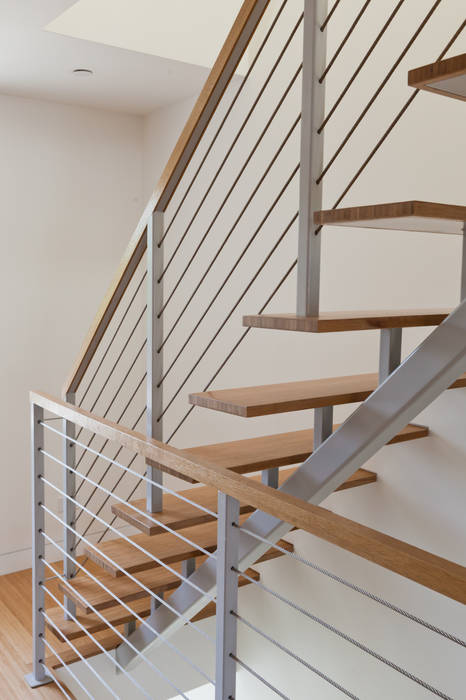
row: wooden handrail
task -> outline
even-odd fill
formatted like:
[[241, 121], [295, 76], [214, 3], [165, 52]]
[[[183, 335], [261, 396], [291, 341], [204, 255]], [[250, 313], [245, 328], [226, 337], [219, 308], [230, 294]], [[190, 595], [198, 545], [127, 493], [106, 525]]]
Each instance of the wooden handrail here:
[[290, 524], [416, 582], [466, 605], [466, 567], [454, 563], [317, 506], [266, 486], [259, 482], [217, 466], [197, 462], [187, 457], [187, 453], [101, 418], [65, 402], [42, 393], [31, 392], [31, 401], [48, 411], [135, 452], [183, 476], [199, 481]]
[[111, 284], [88, 333], [63, 389], [63, 396], [76, 392], [91, 361], [134, 273], [146, 249], [146, 229], [148, 219], [154, 211], [165, 211], [202, 137], [225, 92], [270, 0], [244, 0], [236, 19], [190, 115], [151, 198], [146, 207], [125, 252], [116, 275]]

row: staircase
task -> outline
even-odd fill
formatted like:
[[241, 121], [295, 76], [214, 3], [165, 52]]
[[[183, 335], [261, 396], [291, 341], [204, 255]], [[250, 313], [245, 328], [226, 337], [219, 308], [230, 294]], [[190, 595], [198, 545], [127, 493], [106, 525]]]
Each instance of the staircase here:
[[[297, 312], [257, 313], [243, 316], [244, 336], [253, 328], [305, 333], [380, 332], [380, 372], [228, 389], [209, 388], [189, 394], [190, 410], [167, 440], [164, 416], [178, 395], [188, 399], [183, 391], [192, 369], [167, 403], [163, 384], [178, 358], [167, 356], [166, 344], [196, 293], [170, 318], [169, 333], [164, 312], [179, 283], [167, 297], [163, 281], [181, 243], [170, 250], [165, 239], [243, 88], [239, 89], [215, 132], [213, 142], [195, 166], [194, 180], [178, 195], [180, 182], [224, 96], [241, 56], [259, 27], [266, 22], [259, 56], [286, 9], [286, 0], [272, 19], [265, 0], [245, 0], [225, 45], [128, 248], [120, 268], [64, 388], [64, 401], [33, 393], [34, 577], [34, 665], [28, 681], [34, 687], [56, 680], [57, 670], [102, 654], [114, 659], [117, 670], [139, 686], [132, 673], [143, 661], [153, 667], [160, 647], [167, 645], [180, 656], [172, 635], [187, 626], [205, 635], [198, 622], [215, 617], [217, 633], [216, 679], [203, 672], [204, 681], [214, 683], [216, 700], [235, 697], [236, 670], [239, 666], [257, 676], [237, 652], [238, 589], [268, 588], [257, 565], [299, 557], [287, 535], [298, 528], [463, 604], [466, 600], [466, 568], [326, 510], [319, 505], [329, 494], [377, 483], [377, 474], [364, 466], [382, 448], [428, 438], [429, 428], [412, 422], [442, 391], [466, 388], [466, 253], [462, 265], [460, 304], [455, 308], [321, 312], [319, 294], [321, 240], [328, 226], [422, 232], [466, 236], [466, 206], [409, 201], [322, 210], [322, 180], [332, 162], [324, 168], [321, 133], [326, 101], [321, 78], [325, 65], [325, 34], [335, 19], [322, 0], [306, 0], [304, 11], [285, 45], [286, 49], [302, 25], [303, 39], [300, 190], [298, 245]], [[168, 444], [195, 407], [203, 409], [207, 426], [213, 411], [243, 419], [314, 409], [314, 428], [223, 442], [175, 448]], [[436, 63], [409, 72], [409, 86], [460, 100], [466, 100], [466, 55], [442, 59], [465, 27], [464, 21]], [[110, 408], [101, 416], [95, 407], [144, 315], [148, 336], [115, 395], [120, 415], [110, 420]], [[132, 306], [144, 282], [147, 286], [147, 302], [120, 354], [113, 344], [134, 314]], [[401, 355], [402, 329], [433, 327], [427, 339], [405, 360]], [[93, 394], [92, 383], [109, 356], [115, 362], [100, 394]], [[119, 395], [126, 379], [143, 356], [147, 357], [143, 379]], [[438, 697], [449, 697], [434, 686], [388, 661], [382, 661]], [[62, 517], [51, 511], [43, 494], [50, 488], [66, 500]], [[359, 404], [343, 424], [334, 423], [333, 407]], [[143, 410], [129, 419], [127, 411], [141, 387], [146, 393]], [[63, 545], [46, 532], [45, 515], [63, 529]], [[44, 476], [46, 459], [62, 472], [62, 486], [54, 486], [51, 476]], [[60, 458], [45, 446], [47, 434], [63, 441]], [[45, 545], [56, 546], [64, 566], [47, 562]], [[312, 667], [312, 671], [351, 698], [356, 696]], [[136, 481], [130, 493], [122, 493], [120, 483], [130, 474]], [[47, 575], [58, 578], [58, 593], [44, 585]], [[176, 212], [169, 224], [164, 214], [173, 197]], [[171, 674], [172, 691], [186, 697]], [[142, 434], [135, 429], [144, 417], [147, 423]], [[270, 298], [297, 265], [293, 263]], [[366, 3], [350, 31], [354, 31], [365, 11]], [[87, 375], [93, 375], [78, 403]], [[94, 535], [94, 526], [104, 530], [98, 540]], [[265, 262], [284, 239], [280, 237]], [[82, 404], [93, 397], [89, 411]], [[200, 354], [202, 360], [213, 341]]]

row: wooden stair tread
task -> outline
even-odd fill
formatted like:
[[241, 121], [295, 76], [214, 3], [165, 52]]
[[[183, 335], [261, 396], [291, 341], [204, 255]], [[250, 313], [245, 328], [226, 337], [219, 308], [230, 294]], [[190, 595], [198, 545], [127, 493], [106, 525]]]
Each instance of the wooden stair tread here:
[[[87, 634], [74, 620], [65, 620], [62, 607], [57, 606], [46, 610], [47, 614], [62, 634], [71, 640], [78, 639]], [[102, 615], [109, 623], [118, 628], [120, 626], [135, 620], [135, 615], [130, 612], [123, 606], [116, 604], [104, 611]], [[89, 609], [89, 613], [76, 612], [76, 620], [91, 634], [108, 629], [108, 625], [96, 614]], [[151, 609], [151, 602], [149, 597], [146, 593], [143, 598], [135, 600], [130, 605], [132, 611], [142, 618], [149, 617]], [[209, 606], [209, 610], [202, 609], [200, 620], [215, 614], [215, 604]], [[252, 568], [246, 571], [248, 577], [256, 581], [260, 580], [260, 573]], [[63, 640], [59, 633], [52, 624], [48, 624], [49, 629], [58, 639]], [[250, 581], [241, 576], [238, 582], [240, 587], [250, 585]]]
[[388, 203], [365, 206], [343, 208], [315, 212], [314, 221], [316, 225], [328, 225], [358, 227], [379, 228], [406, 231], [414, 231], [462, 235], [464, 222], [466, 221], [466, 207], [454, 205], [417, 201], [408, 201], [404, 202]]
[[[85, 554], [96, 563], [113, 576], [126, 578], [121, 569], [133, 574], [137, 572], [160, 567], [159, 563], [122, 538], [117, 538], [100, 544], [98, 553], [90, 547], [85, 549]], [[130, 540], [158, 559], [169, 565], [189, 559], [203, 556], [202, 551], [180, 539], [178, 535], [167, 533], [154, 536], [148, 536], [144, 534], [139, 534], [131, 537]], [[214, 552], [217, 547], [217, 520], [177, 531], [207, 552]], [[272, 558], [276, 555], [276, 550], [271, 549], [260, 561], [265, 561]], [[240, 516], [240, 523], [244, 521], [247, 514]], [[111, 564], [103, 555], [108, 557], [116, 564]], [[286, 542], [285, 546], [293, 546]]]
[[[163, 513], [153, 513], [154, 518], [175, 530], [191, 527], [214, 519], [210, 515], [172, 495], [164, 495]], [[146, 515], [137, 512], [125, 504], [116, 503], [112, 505], [112, 513], [137, 528], [146, 535], [153, 536], [166, 531]], [[197, 488], [182, 491], [181, 494], [198, 504], [216, 513], [218, 493], [214, 487], [203, 486]], [[341, 486], [338, 490], [356, 487], [375, 482], [377, 478], [376, 473], [360, 469]], [[296, 462], [303, 461], [302, 456], [310, 454], [309, 447], [313, 442], [313, 431], [306, 430], [298, 432], [305, 443]], [[405, 439], [412, 439], [428, 436], [428, 429], [421, 426], [407, 426]], [[280, 485], [296, 472], [296, 468], [280, 470], [279, 479]], [[130, 504], [144, 512], [146, 507], [146, 499], [137, 499]], [[247, 504], [241, 504], [240, 509], [241, 514], [254, 512], [255, 508]], [[251, 478], [259, 482], [262, 478], [258, 475]], [[294, 460], [286, 463], [295, 463], [295, 457], [289, 458]]]
[[[250, 417], [310, 409], [319, 407], [362, 402], [378, 387], [378, 377], [376, 373], [327, 378], [222, 390], [216, 390], [190, 395], [189, 400], [191, 404], [243, 417]], [[450, 388], [466, 387], [466, 372], [450, 387]]]
[[294, 314], [269, 314], [249, 315], [243, 316], [243, 325], [247, 327], [315, 333], [341, 332], [367, 330], [379, 330], [385, 328], [398, 328], [436, 326], [443, 322], [451, 312], [451, 308], [441, 308], [437, 309], [371, 310], [364, 310], [320, 313], [319, 316], [301, 316]]
[[412, 87], [443, 95], [448, 97], [466, 101], [466, 53], [446, 59], [411, 70], [408, 75], [408, 84]]
[[[80, 656], [65, 642], [60, 643], [54, 636], [52, 642], [50, 639], [50, 643], [60, 656], [64, 664], [68, 665], [77, 662], [81, 660]], [[87, 636], [72, 643], [84, 658], [88, 659], [103, 653], [99, 647]], [[121, 644], [121, 638], [114, 632], [108, 629], [104, 632], [97, 633], [96, 638], [102, 647], [107, 651], [111, 651]], [[45, 659], [46, 666], [52, 670], [61, 668], [62, 664], [55, 655], [49, 651], [49, 655]]]
[[[84, 574], [65, 584], [60, 582], [59, 587], [69, 598], [73, 600], [84, 614], [91, 614], [93, 609], [83, 603], [82, 597], [95, 609], [101, 611], [119, 604], [114, 598], [92, 579]], [[110, 591], [122, 601], [128, 604], [148, 597], [148, 593], [136, 583], [126, 577], [115, 577], [108, 572], [95, 577]], [[144, 586], [157, 594], [165, 593], [178, 587], [180, 579], [174, 574], [162, 567], [152, 568], [152, 569], [140, 572], [135, 576]], [[179, 570], [180, 566], [175, 564], [172, 568]]]

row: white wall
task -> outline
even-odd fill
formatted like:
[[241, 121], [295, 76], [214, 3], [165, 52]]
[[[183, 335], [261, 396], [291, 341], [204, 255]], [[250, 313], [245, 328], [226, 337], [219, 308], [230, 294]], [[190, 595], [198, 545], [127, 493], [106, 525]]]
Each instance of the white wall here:
[[0, 427], [2, 459], [0, 573], [30, 567], [30, 491], [28, 393], [30, 389], [42, 390], [57, 396], [110, 281], [143, 205], [142, 118], [107, 112], [0, 95], [0, 133], [2, 155], [0, 165], [0, 233], [2, 245], [2, 273], [0, 277], [1, 318], [0, 383], [3, 397], [0, 408]]

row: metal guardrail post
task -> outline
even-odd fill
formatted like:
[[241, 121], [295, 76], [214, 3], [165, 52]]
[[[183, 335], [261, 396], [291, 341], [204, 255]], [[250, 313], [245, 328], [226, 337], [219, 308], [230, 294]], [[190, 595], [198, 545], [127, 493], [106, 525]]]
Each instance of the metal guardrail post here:
[[235, 659], [237, 642], [237, 619], [230, 613], [237, 610], [238, 594], [238, 577], [236, 571], [238, 564], [240, 527], [235, 527], [239, 522], [240, 505], [238, 500], [219, 492], [218, 497], [217, 573], [216, 632], [216, 683], [215, 700], [225, 700], [234, 699], [236, 695], [236, 663]]
[[460, 301], [463, 301], [466, 297], [466, 222], [464, 222], [463, 231], [463, 240], [462, 255], [461, 278], [461, 292]]
[[303, 316], [317, 316], [319, 312], [321, 250], [321, 232], [317, 233], [314, 223], [314, 213], [322, 208], [322, 182], [318, 185], [316, 181], [323, 168], [323, 149], [324, 141], [323, 132], [319, 134], [318, 129], [325, 116], [325, 80], [321, 83], [318, 78], [324, 73], [326, 58], [326, 31], [321, 31], [321, 27], [327, 15], [327, 0], [305, 0], [303, 36], [303, 79], [302, 102], [301, 145], [300, 203], [298, 262], [297, 314]]
[[44, 412], [42, 408], [31, 404], [31, 456], [32, 478], [32, 537], [33, 555], [32, 578], [33, 640], [33, 671], [24, 678], [31, 688], [39, 687], [53, 682], [52, 678], [47, 675], [44, 668], [45, 658], [45, 645], [44, 641], [45, 627], [45, 621], [42, 613], [45, 605], [45, 593], [41, 585], [45, 576], [45, 566], [44, 562], [45, 544], [42, 534], [44, 527], [44, 510], [40, 507], [44, 500], [44, 484], [40, 478], [44, 471], [44, 457], [40, 450], [44, 443], [44, 429], [41, 424]]
[[[76, 544], [76, 538], [74, 533], [76, 514], [76, 508], [74, 503], [67, 498], [64, 498], [63, 507], [64, 527], [63, 531], [64, 543], [64, 549], [71, 557], [76, 558], [75, 546]], [[63, 462], [74, 470], [76, 467], [76, 455], [75, 443], [63, 437]], [[74, 472], [63, 467], [63, 490], [66, 495], [75, 498], [76, 488], [76, 480]], [[73, 560], [64, 555], [63, 562], [64, 577], [69, 580], [75, 576], [76, 572], [76, 567]], [[64, 605], [66, 609], [65, 618], [70, 620], [72, 616], [76, 616], [76, 606], [74, 602], [65, 595], [64, 598]], [[67, 437], [75, 438], [75, 425], [65, 420], [63, 422], [63, 432]], [[75, 393], [67, 393], [66, 398], [67, 403], [75, 404]], [[67, 525], [74, 529], [72, 531]]]
[[[149, 219], [147, 227], [147, 366], [147, 435], [158, 440], [163, 440], [163, 389], [161, 382], [163, 374], [163, 350], [159, 350], [163, 341], [163, 316], [160, 312], [163, 305], [163, 279], [161, 279], [163, 268], [163, 246], [162, 241], [164, 230], [164, 212], [155, 211]], [[149, 513], [162, 512], [163, 496], [162, 490], [147, 482], [146, 506]], [[153, 482], [163, 484], [163, 472], [148, 462], [146, 476]]]

